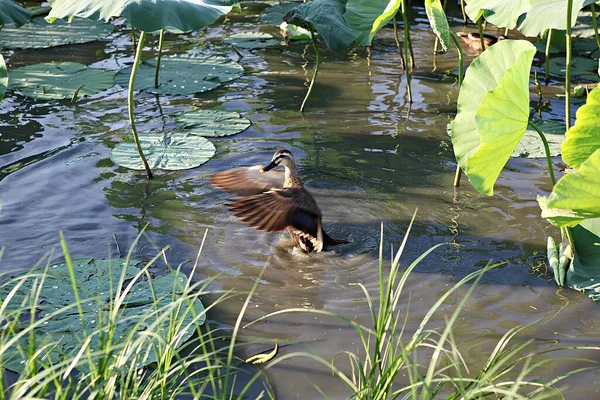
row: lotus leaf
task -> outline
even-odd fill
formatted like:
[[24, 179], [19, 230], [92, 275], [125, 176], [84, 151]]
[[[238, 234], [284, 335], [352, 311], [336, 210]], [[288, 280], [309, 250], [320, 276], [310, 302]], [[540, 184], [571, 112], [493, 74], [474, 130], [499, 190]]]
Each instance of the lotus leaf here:
[[[140, 141], [141, 147], [151, 168], [153, 169], [176, 170], [191, 169], [199, 166], [207, 161], [215, 154], [216, 150], [213, 144], [205, 138], [197, 135], [180, 133], [151, 133], [140, 137]], [[137, 170], [143, 170], [145, 169], [139, 156], [137, 148], [134, 142], [124, 142], [114, 147], [111, 153], [111, 159], [114, 163], [127, 168]]]
[[395, 17], [399, 10], [401, 6], [401, 0], [389, 0], [388, 4], [381, 14], [375, 19], [372, 25], [371, 32], [369, 36], [371, 40], [379, 30]]
[[248, 128], [252, 124], [249, 120], [240, 116], [237, 112], [233, 112], [215, 109], [198, 109], [200, 110], [191, 111], [176, 117], [175, 121], [180, 127], [190, 129], [191, 134], [207, 137], [219, 137], [233, 135], [239, 133]]
[[229, 36], [223, 41], [228, 44], [229, 44], [238, 48], [247, 49], [255, 49], [268, 47], [279, 44], [279, 41], [275, 40], [272, 35], [267, 33], [257, 32], [246, 32], [242, 33], [237, 33]]
[[581, 107], [577, 110], [575, 125], [570, 128], [566, 134], [566, 140], [563, 144], [562, 158], [565, 163], [575, 168], [579, 168], [580, 166], [589, 156], [600, 148], [600, 127], [598, 123], [600, 116], [600, 88], [595, 88], [589, 94], [585, 105]]
[[[598, 72], [599, 62], [598, 60], [594, 60], [587, 57], [573, 56], [571, 64], [571, 76], [586, 81], [597, 82], [599, 78]], [[566, 66], [565, 59], [562, 57], [554, 57], [549, 60], [550, 73], [564, 77], [565, 76]]]
[[289, 11], [302, 3], [289, 2], [287, 3], [281, 3], [277, 5], [272, 6], [266, 9], [260, 17], [261, 21], [266, 24], [278, 26], [283, 22], [284, 15]]
[[0, 0], [0, 26], [8, 24], [14, 24], [18, 27], [23, 25], [29, 21], [31, 17], [31, 12], [12, 0]]
[[596, 302], [600, 303], [600, 219], [593, 219], [585, 221], [571, 230], [575, 246], [575, 254], [570, 266], [566, 274], [566, 283], [568, 287], [583, 292]]
[[[391, 2], [388, 0], [347, 0], [346, 9], [343, 15], [343, 19], [351, 29], [352, 29], [360, 34], [355, 40], [357, 44], [364, 46], [370, 45], [373, 38], [380, 28], [374, 29], [374, 23], [386, 10]], [[399, 1], [392, 0], [394, 7], [397, 5], [395, 9], [397, 11], [400, 5]]]
[[8, 85], [8, 76], [5, 61], [2, 55], [0, 53], [0, 102], [3, 98], [5, 92]]
[[14, 26], [5, 26], [0, 32], [0, 47], [10, 48], [14, 49], [19, 48], [44, 48], [62, 45], [84, 43], [98, 40], [107, 36], [114, 30], [114, 26], [110, 24], [78, 18], [69, 23], [64, 21], [57, 21], [52, 24], [47, 23], [43, 17], [35, 17], [28, 23], [20, 28]]
[[303, 25], [310, 22], [323, 39], [327, 47], [332, 50], [339, 50], [347, 47], [360, 37], [360, 32], [349, 26], [344, 19], [344, 14], [346, 10], [346, 0], [314, 0], [298, 6], [289, 11], [283, 18], [286, 22], [298, 25]]
[[531, 0], [531, 7], [518, 27], [519, 31], [526, 36], [541, 36], [547, 29], [566, 30], [566, 25], [567, 5], [568, 1], [572, 1], [572, 9], [571, 26], [575, 25], [579, 11], [583, 8], [585, 0]]
[[72, 98], [77, 92], [79, 96], [96, 94], [114, 86], [114, 72], [88, 67], [82, 64], [71, 62], [52, 62], [22, 67], [9, 72], [10, 81], [9, 88], [20, 91], [27, 96], [43, 99], [61, 99]]
[[[107, 326], [111, 298], [117, 290], [117, 284], [122, 275], [126, 281], [131, 279], [140, 271], [133, 266], [139, 261], [119, 259], [105, 260], [85, 258], [72, 260], [83, 316], [82, 320], [77, 308], [73, 306], [75, 299], [71, 280], [66, 263], [52, 265], [48, 270], [36, 309], [38, 318], [43, 318], [56, 312], [51, 319], [43, 322], [35, 329], [36, 341], [36, 349], [48, 346], [42, 353], [47, 361], [57, 362], [64, 354], [78, 352], [84, 338], [81, 332], [86, 331], [88, 335], [93, 334], [90, 349], [97, 349], [99, 341], [99, 329]], [[114, 345], [118, 348], [121, 338], [145, 329], [156, 322], [156, 310], [166, 306], [180, 293], [187, 278], [182, 273], [174, 272], [152, 279], [152, 286], [157, 299], [155, 303], [149, 281], [137, 280], [125, 298], [116, 321]], [[30, 335], [26, 335], [17, 343], [21, 346], [12, 346], [2, 355], [4, 367], [18, 373], [26, 366], [17, 347], [28, 348]], [[28, 307], [35, 281], [28, 277], [7, 306], [6, 313], [20, 312], [22, 304]], [[198, 317], [197, 326], [205, 322], [204, 308], [201, 302], [196, 299], [190, 304], [184, 304], [183, 309], [188, 312], [184, 319], [184, 326], [193, 322], [194, 314]], [[0, 286], [0, 299], [5, 299], [16, 281]], [[153, 351], [143, 361], [145, 366], [157, 359]], [[183, 335], [180, 345], [192, 336], [194, 331], [190, 330]], [[160, 328], [153, 329], [156, 333], [169, 331]], [[161, 322], [166, 326], [169, 322]]]
[[505, 28], [512, 29], [516, 26], [519, 17], [531, 8], [531, 0], [469, 0], [465, 7], [465, 11], [472, 21], [476, 21], [482, 16], [488, 21], [496, 26]]
[[291, 41], [300, 41], [311, 40], [312, 36], [311, 32], [307, 29], [300, 27], [296, 25], [290, 24], [284, 21], [279, 25], [280, 31], [282, 35], [286, 40]]
[[108, 1], [87, 0], [50, 0], [52, 9], [47, 19], [51, 20], [57, 18], [69, 18], [73, 16], [107, 21], [112, 17], [122, 16], [128, 20], [131, 25], [137, 29], [148, 32], [156, 31], [167, 27], [171, 27], [186, 31], [198, 30], [214, 22], [221, 16], [230, 12], [236, 1], [232, 0], [115, 0]]
[[529, 113], [529, 73], [536, 48], [527, 41], [503, 40], [492, 46], [476, 58], [468, 68], [459, 95], [457, 107], [458, 112], [451, 126], [452, 141], [456, 157], [460, 167], [466, 173], [476, 190], [483, 194], [492, 195], [494, 184], [501, 171], [522, 138], [528, 125]]
[[427, 15], [432, 29], [436, 35], [438, 37], [443, 50], [446, 51], [449, 49], [451, 41], [451, 32], [446, 15], [440, 0], [425, 0], [425, 6]]
[[[205, 92], [219, 87], [221, 83], [227, 82], [241, 77], [244, 69], [238, 64], [225, 57], [209, 55], [193, 55], [189, 54], [166, 56], [161, 58], [160, 83], [158, 88], [154, 88], [155, 78], [156, 59], [148, 60], [140, 64], [136, 77], [135, 88], [142, 91], [156, 94], [183, 95]], [[124, 87], [128, 86], [131, 70], [131, 66], [118, 72], [116, 76], [116, 82]]]
[[[546, 157], [546, 155], [542, 140], [537, 132], [532, 129], [527, 129], [523, 137], [517, 146], [511, 157], [540, 158]], [[540, 128], [544, 134], [548, 142], [551, 157], [561, 154], [561, 146], [565, 139], [565, 125], [561, 120], [561, 122], [550, 120], [544, 120], [542, 121], [535, 121], [536, 126]]]

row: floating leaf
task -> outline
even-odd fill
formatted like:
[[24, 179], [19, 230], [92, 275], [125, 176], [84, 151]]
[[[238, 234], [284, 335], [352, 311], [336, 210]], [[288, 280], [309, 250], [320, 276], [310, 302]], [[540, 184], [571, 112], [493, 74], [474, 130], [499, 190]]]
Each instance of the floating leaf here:
[[[511, 157], [542, 158], [546, 157], [546, 155], [543, 143], [538, 133], [532, 129], [527, 129], [523, 137], [517, 146]], [[550, 120], [533, 121], [542, 130], [548, 142], [551, 156], [556, 156], [561, 154], [561, 146], [565, 139], [565, 126], [563, 122], [561, 122]]]
[[[99, 335], [97, 331], [100, 327], [106, 327], [109, 312], [110, 296], [115, 294], [122, 272], [125, 280], [130, 280], [140, 271], [134, 266], [138, 261], [121, 259], [103, 260], [86, 258], [72, 260], [83, 316], [82, 320], [76, 307], [58, 313], [35, 329], [37, 350], [49, 344], [40, 354], [54, 362], [61, 360], [65, 354], [75, 354], [84, 338], [82, 334], [84, 330], [90, 335], [95, 332], [90, 345], [91, 349], [99, 350]], [[156, 323], [155, 309], [168, 306], [172, 302], [174, 286], [177, 293], [181, 293], [182, 287], [187, 278], [182, 273], [175, 272], [152, 279], [151, 283], [157, 300], [155, 304], [149, 281], [139, 280], [134, 283], [119, 312], [115, 329], [113, 349], [118, 349], [122, 338], [139, 330], [143, 330]], [[75, 301], [69, 270], [63, 262], [49, 268], [36, 308], [38, 318], [43, 318], [58, 310], [73, 305]], [[35, 279], [26, 279], [7, 306], [5, 313], [21, 313], [21, 303], [28, 304]], [[25, 366], [17, 346], [11, 346], [2, 355], [3, 366], [17, 373], [21, 372]], [[183, 327], [193, 322], [194, 314], [198, 317], [196, 324], [200, 325], [205, 322], [204, 308], [197, 298], [190, 303], [184, 303], [182, 312], [189, 308], [189, 312], [183, 320]], [[15, 283], [7, 283], [0, 287], [0, 299], [5, 299]], [[153, 330], [159, 334], [169, 332], [168, 319]], [[153, 351], [145, 359], [140, 359], [146, 366], [157, 359]], [[193, 330], [183, 333], [180, 345], [192, 336]], [[23, 347], [29, 346], [29, 335], [25, 335], [19, 343]]]
[[346, 48], [351, 44], [359, 37], [360, 33], [348, 25], [343, 17], [346, 10], [346, 0], [314, 0], [298, 6], [289, 11], [284, 17], [285, 21], [292, 24], [301, 25], [307, 23], [311, 23], [323, 39], [327, 47], [332, 50], [337, 50]]
[[516, 26], [519, 16], [528, 11], [531, 7], [531, 0], [469, 0], [465, 7], [465, 11], [472, 21], [476, 21], [482, 16], [488, 21], [496, 26], [505, 28], [512, 29]]
[[[575, 56], [572, 57], [571, 70], [571, 76], [583, 80], [597, 82], [599, 77], [598, 74], [599, 61], [584, 57]], [[549, 62], [551, 73], [559, 76], [564, 77], [566, 73], [566, 65], [564, 57], [552, 57]]]
[[269, 7], [264, 11], [260, 17], [260, 20], [265, 24], [273, 25], [278, 27], [284, 20], [284, 16], [287, 12], [301, 4], [301, 2], [289, 2], [283, 3]]
[[243, 33], [237, 33], [229, 36], [225, 38], [224, 42], [238, 48], [247, 49], [255, 49], [268, 47], [279, 44], [279, 41], [275, 40], [272, 35], [267, 33], [257, 32], [245, 32]]
[[215, 109], [201, 109], [185, 113], [176, 117], [175, 121], [180, 127], [190, 129], [191, 134], [207, 137], [219, 137], [233, 135], [239, 133], [248, 128], [252, 124], [249, 120], [240, 116], [237, 112], [233, 112]]
[[[205, 138], [197, 135], [180, 133], [151, 133], [146, 135], [140, 136], [140, 144], [151, 169], [178, 170], [191, 169], [199, 166], [207, 161], [215, 154], [216, 150], [213, 144]], [[132, 141], [118, 144], [111, 152], [111, 159], [114, 163], [127, 168], [135, 170], [143, 170], [145, 169], [140, 159], [135, 143]]]
[[59, 20], [52, 24], [47, 23], [43, 17], [35, 17], [28, 23], [20, 28], [14, 26], [6, 26], [0, 30], [0, 47], [15, 49], [20, 48], [44, 48], [62, 45], [84, 43], [98, 40], [107, 36], [114, 31], [114, 25], [77, 18], [70, 23]]
[[462, 170], [466, 173], [474, 187], [482, 194], [492, 195], [494, 183], [524, 134], [527, 127], [529, 115], [529, 72], [536, 47], [527, 41], [503, 40], [490, 47], [473, 61], [468, 69], [460, 91], [457, 106], [458, 112], [451, 126], [452, 142], [457, 160]]
[[586, 103], [577, 110], [575, 125], [570, 128], [566, 134], [567, 140], [563, 143], [562, 154], [563, 161], [567, 164], [575, 168], [579, 168], [582, 163], [593, 153], [600, 149], [600, 126], [597, 124], [600, 119], [600, 88], [594, 88], [588, 95]]
[[[157, 94], [182, 95], [205, 92], [219, 87], [221, 83], [237, 79], [243, 75], [243, 68], [238, 64], [225, 57], [209, 55], [179, 55], [165, 56], [161, 58], [160, 83], [158, 88], [154, 88], [156, 60], [147, 60], [140, 64], [136, 77], [134, 89]], [[131, 67], [119, 71], [115, 79], [118, 84], [124, 87], [128, 86], [131, 71]]]
[[438, 38], [444, 52], [449, 49], [451, 42], [450, 28], [442, 5], [440, 0], [425, 0], [425, 6], [427, 15], [432, 29]]
[[585, 0], [532, 0], [531, 7], [523, 20], [519, 25], [518, 30], [526, 36], [541, 36], [547, 29], [566, 30], [566, 23], [567, 7], [568, 1], [572, 1], [572, 11], [571, 26], [575, 25], [579, 11], [583, 8]]
[[541, 197], [537, 199], [542, 209], [542, 217], [548, 220], [553, 224], [560, 227], [572, 227], [587, 219], [600, 218], [600, 149], [598, 149], [581, 164], [579, 169], [564, 176], [557, 182], [548, 198]]
[[8, 24], [14, 24], [18, 27], [23, 25], [29, 21], [31, 17], [31, 12], [12, 0], [0, 0], [0, 26]]
[[219, 17], [230, 12], [236, 1], [232, 0], [115, 0], [108, 1], [88, 0], [50, 0], [52, 9], [47, 19], [51, 20], [57, 18], [63, 19], [75, 16], [97, 20], [108, 20], [113, 17], [121, 16], [127, 19], [131, 25], [137, 29], [148, 32], [152, 32], [168, 27], [173, 27], [185, 31], [197, 30], [215, 22]]
[[71, 98], [78, 90], [78, 95], [92, 95], [110, 88], [115, 84], [114, 80], [115, 74], [109, 71], [88, 67], [82, 64], [70, 62], [53, 62], [26, 66], [10, 71], [9, 75], [10, 79], [9, 89], [21, 91], [26, 96], [43, 99], [62, 99]]
[[583, 292], [593, 300], [600, 303], [600, 219], [593, 219], [585, 221], [571, 230], [575, 247], [574, 257], [566, 274], [566, 283], [568, 287]]
[[8, 85], [8, 76], [5, 61], [2, 55], [0, 53], [0, 102], [3, 98], [5, 92]]

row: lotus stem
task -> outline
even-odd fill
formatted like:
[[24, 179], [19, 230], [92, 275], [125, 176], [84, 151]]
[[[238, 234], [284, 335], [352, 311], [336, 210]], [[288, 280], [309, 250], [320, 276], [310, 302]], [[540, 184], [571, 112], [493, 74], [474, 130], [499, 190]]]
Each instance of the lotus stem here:
[[[464, 55], [460, 43], [458, 36], [453, 32], [451, 32], [451, 36], [457, 48], [459, 60], [459, 70], [458, 81], [459, 91], [462, 84], [463, 78], [464, 59]], [[457, 164], [456, 172], [455, 173], [454, 186], [456, 187], [460, 186], [461, 175], [462, 177], [460, 166]]]
[[[406, 0], [402, 0], [402, 8], [401, 12], [404, 26], [403, 25], [404, 35], [404, 47], [405, 59], [409, 59], [409, 45], [410, 39], [408, 22], [406, 14]], [[413, 100], [411, 85], [412, 78], [411, 77], [411, 71], [414, 65], [412, 57], [410, 59], [410, 68], [405, 68], [407, 80], [407, 92], [409, 99], [409, 103], [412, 104]]]
[[406, 69], [406, 63], [401, 43], [400, 43], [398, 30], [397, 23], [395, 16], [392, 19], [393, 22], [394, 36], [398, 50], [400, 55], [401, 65], [403, 69]]
[[529, 121], [529, 125], [537, 132], [541, 139], [543, 143], [545, 151], [550, 177], [553, 187], [556, 183], [556, 179], [554, 174], [551, 156], [549, 146], [547, 140], [545, 136], [539, 127], [533, 123], [534, 122]]
[[466, 25], [468, 21], [467, 22], [467, 18], [465, 10], [465, 4], [464, 0], [460, 0], [461, 12], [462, 12], [463, 20], [464, 24]]
[[135, 29], [132, 25], [131, 29], [132, 43], [132, 45], [135, 47], [137, 43], [135, 42], [137, 42], [136, 38]]
[[320, 56], [316, 40], [314, 29], [311, 23], [308, 23], [308, 27], [311, 34], [312, 42], [316, 57], [315, 67], [313, 73], [310, 84], [300, 109], [300, 112], [304, 112], [306, 103], [309, 96], [313, 88], [318, 72], [320, 64]]
[[153, 179], [153, 174], [143, 153], [136, 128], [134, 114], [134, 100], [133, 96], [135, 80], [138, 67], [140, 62], [142, 50], [146, 35], [146, 31], [141, 31], [137, 46], [135, 58], [130, 77], [128, 89], [128, 112], [134, 139], [138, 152], [147, 173], [148, 179]]
[[486, 50], [485, 41], [484, 41], [483, 22], [483, 17], [480, 17], [477, 21], [478, 31], [480, 36], [480, 40], [481, 50], [482, 52]]
[[160, 31], [159, 38], [158, 50], [156, 66], [155, 73], [155, 88], [156, 90], [159, 86], [159, 75], [161, 59], [163, 46], [163, 41], [165, 29], [161, 29]]
[[567, 14], [566, 37], [566, 65], [565, 88], [565, 108], [566, 130], [570, 129], [571, 125], [571, 92], [570, 88], [571, 80], [571, 72], [572, 50], [571, 25], [571, 19], [573, 11], [573, 0], [567, 0]]
[[600, 49], [600, 36], [598, 30], [598, 25], [595, 7], [594, 3], [591, 4], [592, 20], [594, 31], [594, 33], [598, 49]]
[[545, 83], [546, 87], [549, 83], [550, 77], [550, 48], [553, 30], [549, 28], [547, 35], [547, 41], [545, 51]]

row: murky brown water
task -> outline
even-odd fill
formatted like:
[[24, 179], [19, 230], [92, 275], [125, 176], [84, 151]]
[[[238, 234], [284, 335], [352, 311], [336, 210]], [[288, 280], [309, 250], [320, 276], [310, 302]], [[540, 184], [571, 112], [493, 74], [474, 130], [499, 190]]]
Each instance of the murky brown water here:
[[[406, 287], [411, 296], [408, 332], [412, 332], [433, 303], [454, 282], [491, 261], [506, 263], [486, 275], [465, 308], [454, 334], [469, 365], [480, 366], [503, 333], [516, 325], [535, 324], [518, 340], [535, 339], [532, 350], [544, 350], [553, 346], [600, 345], [599, 307], [574, 291], [558, 290], [544, 268], [545, 236], [558, 233], [540, 218], [535, 196], [550, 189], [542, 160], [511, 160], [498, 182], [494, 198], [480, 196], [465, 182], [456, 198], [452, 186], [455, 164], [445, 127], [455, 109], [457, 90], [453, 73], [457, 64], [454, 53], [437, 57], [435, 72], [432, 62], [433, 37], [424, 23], [423, 11], [417, 9], [413, 36], [417, 66], [413, 79], [414, 102], [410, 108], [391, 29], [385, 29], [375, 41], [369, 63], [365, 49], [323, 54], [324, 63], [304, 116], [298, 112], [312, 69], [312, 50], [308, 48], [308, 70], [304, 70], [304, 44], [243, 52], [244, 77], [222, 88], [191, 99], [137, 95], [137, 113], [140, 131], [175, 127], [169, 115], [189, 109], [190, 104], [216, 106], [238, 111], [253, 121], [252, 127], [237, 136], [216, 140], [217, 157], [196, 170], [161, 173], [149, 184], [143, 174], [115, 167], [109, 159], [110, 148], [128, 132], [125, 92], [118, 87], [76, 104], [35, 101], [10, 94], [0, 105], [0, 245], [7, 247], [1, 265], [3, 270], [29, 267], [47, 251], [53, 250], [55, 260], [61, 257], [57, 231], [64, 231], [73, 257], [116, 257], [113, 233], [125, 250], [147, 223], [148, 233], [136, 250], [138, 257], [151, 257], [162, 246], [171, 245], [169, 257], [173, 265], [194, 258], [207, 228], [208, 236], [201, 259], [199, 277], [218, 275], [218, 287], [249, 290], [260, 270], [267, 267], [245, 318], [247, 322], [274, 311], [296, 307], [330, 310], [368, 324], [370, 316], [358, 282], [375, 291], [377, 284], [379, 229], [384, 222], [386, 255], [399, 244], [414, 210], [419, 211], [405, 254], [405, 265], [436, 243], [457, 243], [462, 245], [441, 247], [419, 265]], [[317, 255], [306, 255], [292, 249], [292, 241], [284, 234], [266, 234], [247, 228], [228, 213], [223, 204], [228, 195], [210, 187], [206, 178], [214, 172], [237, 166], [267, 163], [276, 148], [292, 149], [303, 177], [324, 214], [325, 227], [333, 236], [348, 237], [352, 243]], [[275, 339], [287, 344], [281, 354], [308, 349], [328, 359], [341, 350], [358, 351], [360, 344], [357, 335], [341, 321], [308, 314], [280, 315], [245, 329], [243, 335]], [[279, 399], [319, 398], [315, 384], [333, 399], [348, 397], [344, 385], [312, 360], [293, 359], [266, 372]], [[73, 58], [116, 70], [131, 60], [132, 49], [126, 33], [117, 33], [104, 41], [87, 45], [6, 54], [10, 68], [41, 61]], [[219, 41], [223, 34], [256, 28], [253, 16], [245, 16], [208, 31], [207, 51], [236, 55]], [[567, 399], [597, 395], [598, 371], [589, 371], [568, 380]], [[220, 305], [210, 318], [232, 325], [242, 303], [232, 301]], [[581, 365], [574, 361], [557, 361], [547, 366], [542, 377], [549, 378]], [[562, 102], [554, 99], [544, 114], [547, 118], [562, 118]], [[455, 297], [433, 321], [441, 326], [459, 301]], [[187, 35], [186, 48], [195, 48], [199, 35]], [[263, 350], [267, 345], [250, 345], [248, 353]], [[250, 3], [251, 15], [265, 5]], [[600, 353], [587, 353], [585, 357], [600, 360]], [[171, 42], [166, 47], [173, 50], [183, 42]]]

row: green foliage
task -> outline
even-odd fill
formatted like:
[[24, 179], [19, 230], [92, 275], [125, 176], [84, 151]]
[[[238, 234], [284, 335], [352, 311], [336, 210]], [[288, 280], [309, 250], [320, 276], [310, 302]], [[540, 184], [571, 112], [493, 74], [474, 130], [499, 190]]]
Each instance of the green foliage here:
[[225, 38], [224, 42], [233, 46], [237, 48], [246, 49], [254, 49], [270, 47], [279, 44], [279, 41], [274, 39], [273, 36], [267, 33], [259, 32], [245, 32], [241, 33], [236, 33], [229, 36]]
[[575, 25], [578, 13], [584, 6], [584, 0], [533, 0], [531, 4], [531, 8], [526, 14], [524, 19], [520, 24], [518, 28], [520, 32], [527, 36], [539, 36], [549, 29], [566, 30], [567, 26], [566, 22], [567, 8], [568, 1], [572, 1], [573, 5], [573, 11], [571, 19], [571, 26]]
[[0, 26], [8, 24], [15, 24], [17, 27], [26, 24], [30, 20], [31, 16], [31, 12], [17, 3], [12, 0], [0, 0]]
[[75, 94], [82, 95], [92, 95], [111, 88], [115, 84], [113, 72], [95, 68], [89, 68], [82, 64], [71, 62], [53, 62], [27, 66], [11, 70], [9, 74], [10, 80], [9, 89], [17, 90], [27, 96], [42, 99], [63, 99], [72, 98]]
[[566, 281], [570, 287], [583, 292], [599, 304], [600, 302], [599, 282], [600, 272], [600, 219], [591, 219], [583, 222], [571, 230], [575, 247], [575, 253], [569, 268], [566, 273]]
[[373, 31], [373, 25], [375, 21], [385, 10], [388, 5], [388, 0], [348, 0], [346, 6], [345, 12], [342, 14], [349, 27], [360, 33], [355, 43], [364, 46], [369, 46], [374, 36], [378, 30]]
[[192, 134], [205, 137], [218, 137], [234, 135], [243, 131], [248, 128], [251, 124], [249, 120], [240, 116], [237, 112], [233, 112], [215, 109], [199, 109], [182, 114], [176, 117], [175, 121], [177, 125], [185, 129], [189, 129]]
[[425, 0], [425, 9], [432, 29], [438, 38], [442, 47], [443, 51], [447, 51], [450, 47], [451, 43], [451, 32], [446, 15], [440, 0]]
[[372, 39], [379, 30], [388, 23], [392, 20], [401, 8], [401, 0], [389, 0], [386, 6], [379, 16], [374, 20], [370, 33], [369, 38]]
[[[161, 57], [160, 82], [159, 87], [155, 88], [156, 59], [145, 60], [139, 67], [135, 83], [135, 89], [150, 93], [170, 95], [184, 95], [204, 92], [215, 89], [223, 83], [239, 78], [243, 73], [243, 67], [237, 63], [227, 58], [213, 55], [202, 55], [182, 54]], [[131, 67], [120, 70], [117, 74], [115, 79], [118, 84], [124, 87], [128, 86], [131, 73]]]
[[466, 2], [465, 11], [472, 21], [476, 21], [482, 16], [488, 21], [496, 26], [505, 28], [512, 29], [516, 26], [519, 16], [528, 11], [531, 7], [531, 0], [470, 0]]
[[[205, 138], [188, 133], [150, 133], [139, 137], [141, 148], [147, 159], [148, 163], [152, 169], [174, 170], [181, 170], [194, 168], [199, 166], [209, 160], [215, 154], [216, 150], [213, 144]], [[135, 142], [125, 142], [119, 144], [112, 149], [111, 154], [111, 159], [114, 163], [127, 168], [135, 170], [145, 170], [139, 155]]]
[[536, 47], [526, 41], [503, 40], [491, 47], [474, 60], [468, 69], [460, 91], [457, 106], [458, 112], [451, 126], [451, 133], [455, 154], [460, 167], [466, 173], [474, 187], [482, 194], [492, 195], [494, 183], [524, 134], [528, 124], [529, 112], [529, 72]]
[[600, 119], [600, 88], [594, 88], [588, 95], [585, 105], [581, 106], [577, 111], [575, 125], [568, 130], [566, 134], [566, 140], [563, 145], [562, 154], [563, 161], [574, 168], [579, 168], [582, 163], [590, 156], [600, 148], [600, 127], [598, 123]]
[[5, 61], [2, 55], [0, 53], [0, 101], [3, 99], [6, 89], [8, 85], [8, 75], [6, 66]]
[[0, 47], [15, 49], [24, 48], [44, 48], [62, 45], [84, 43], [97, 40], [105, 37], [114, 31], [114, 26], [110, 24], [78, 18], [73, 19], [71, 22], [57, 21], [52, 24], [47, 23], [42, 17], [37, 17], [32, 19], [29, 23], [19, 28], [12, 26], [6, 26], [0, 30]]
[[[561, 154], [562, 144], [565, 139], [565, 126], [563, 121], [559, 122], [552, 120], [532, 120], [536, 126], [540, 128], [545, 136], [549, 145], [550, 155], [556, 156]], [[523, 137], [517, 146], [511, 157], [540, 158], [546, 157], [546, 151], [538, 133], [532, 129], [527, 129]]]
[[50, 0], [52, 9], [47, 19], [51, 21], [57, 18], [63, 19], [75, 16], [97, 20], [108, 20], [113, 17], [121, 16], [127, 19], [131, 25], [137, 29], [148, 32], [156, 31], [168, 27], [176, 28], [182, 31], [191, 31], [200, 29], [215, 22], [219, 17], [230, 12], [236, 1], [232, 0], [163, 0], [159, 1], [153, 0], [115, 0], [107, 1], [85, 0]]

